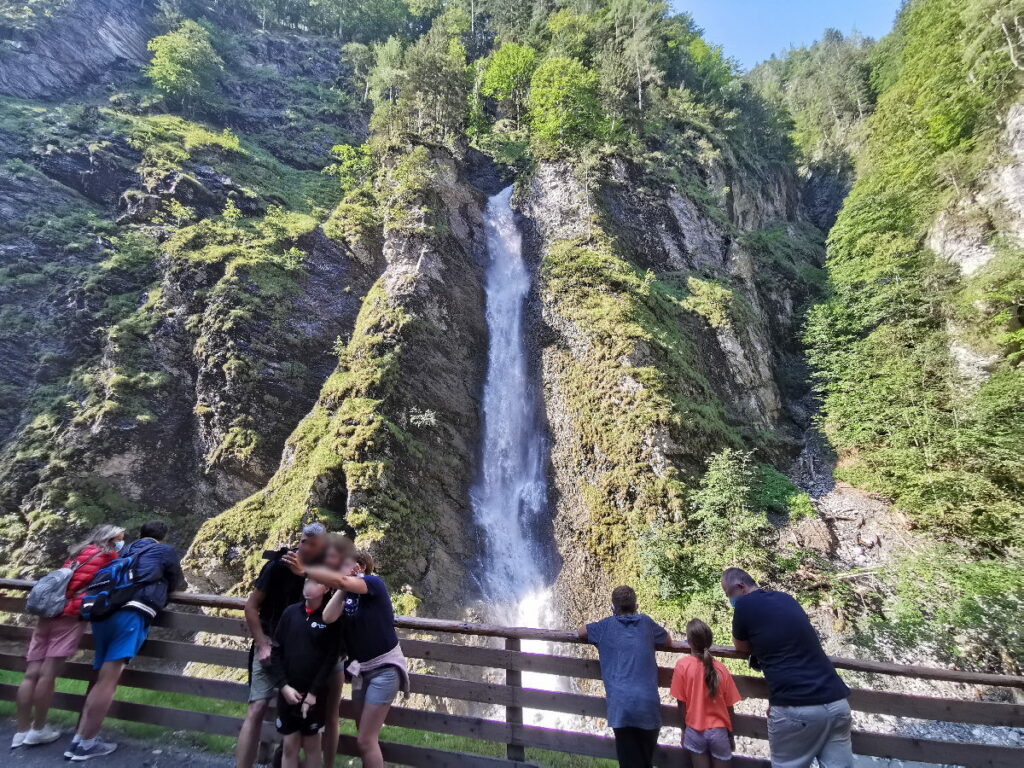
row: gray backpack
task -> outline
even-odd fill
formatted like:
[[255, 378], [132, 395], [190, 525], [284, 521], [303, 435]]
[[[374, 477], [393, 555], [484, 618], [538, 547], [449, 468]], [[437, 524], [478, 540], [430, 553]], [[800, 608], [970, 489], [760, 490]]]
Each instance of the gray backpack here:
[[67, 591], [73, 575], [78, 568], [100, 555], [100, 550], [81, 563], [75, 563], [73, 567], [62, 567], [47, 574], [37, 581], [29, 593], [26, 599], [25, 609], [28, 613], [42, 617], [53, 618], [60, 616], [66, 607], [68, 599]]

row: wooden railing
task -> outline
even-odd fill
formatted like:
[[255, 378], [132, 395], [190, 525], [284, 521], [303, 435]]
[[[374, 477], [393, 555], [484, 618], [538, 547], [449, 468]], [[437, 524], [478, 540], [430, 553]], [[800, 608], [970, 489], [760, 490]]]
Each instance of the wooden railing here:
[[[587, 718], [604, 718], [605, 702], [601, 695], [523, 688], [523, 673], [546, 673], [574, 680], [600, 680], [600, 666], [595, 658], [522, 652], [520, 642], [527, 640], [580, 644], [575, 634], [556, 630], [504, 627], [401, 616], [396, 620], [406, 657], [426, 661], [411, 677], [415, 706], [399, 701], [387, 718], [388, 725], [505, 745], [505, 759], [390, 742], [381, 745], [387, 761], [409, 765], [491, 768], [524, 765], [527, 748], [614, 759], [614, 742], [605, 735], [524, 724], [524, 708]], [[1013, 703], [905, 694], [857, 687], [849, 700], [855, 711], [954, 723], [1024, 727], [1024, 705]], [[1023, 768], [1024, 749], [854, 730], [854, 752], [864, 755], [974, 768]], [[109, 713], [115, 718], [148, 723], [180, 730], [234, 736], [242, 723], [238, 717], [118, 701]], [[241, 683], [129, 667], [122, 678], [123, 686], [244, 703], [248, 689]], [[1024, 690], [1024, 677], [900, 665], [848, 658], [833, 658], [836, 668], [872, 675], [895, 676]], [[141, 655], [173, 664], [193, 663], [244, 669], [248, 659], [246, 650], [153, 637], [143, 647]], [[239, 639], [248, 636], [243, 619], [168, 610], [155, 623], [181, 637], [201, 633]], [[240, 612], [244, 602], [238, 598], [178, 593], [171, 598], [178, 606]], [[0, 612], [21, 613], [25, 604], [22, 595], [32, 582], [0, 579]], [[427, 696], [463, 703], [462, 709], [504, 708], [504, 720], [426, 709]], [[736, 735], [761, 740], [768, 738], [765, 717], [739, 713], [734, 724]], [[744, 698], [764, 700], [768, 693], [763, 678], [739, 675], [735, 679]], [[680, 768], [689, 764], [683, 749], [674, 745], [661, 745], [656, 760], [658, 766]], [[28, 642], [30, 627], [0, 623], [0, 641]], [[78, 661], [66, 665], [65, 678], [87, 680], [92, 677], [91, 665]], [[21, 649], [0, 653], [0, 669], [23, 670]], [[55, 707], [80, 711], [84, 695], [59, 692]], [[503, 648], [425, 638], [493, 638], [504, 641]], [[431, 664], [471, 671], [467, 678], [427, 672]], [[739, 756], [733, 763], [738, 768], [767, 768], [767, 760]], [[675, 706], [661, 707], [665, 726], [680, 726]], [[344, 754], [357, 755], [354, 738], [342, 735], [339, 749]], [[17, 686], [0, 683], [0, 699], [12, 700]], [[659, 685], [668, 688], [672, 668], [660, 669]], [[685, 644], [677, 642], [662, 650], [674, 653], [688, 652]], [[733, 648], [716, 647], [717, 656], [736, 657]], [[342, 717], [352, 717], [352, 703], [342, 702]], [[485, 669], [491, 678], [503, 671], [503, 683], [486, 682]], [[272, 725], [265, 723], [264, 738], [273, 739]], [[91, 635], [85, 635], [83, 650], [91, 649]]]

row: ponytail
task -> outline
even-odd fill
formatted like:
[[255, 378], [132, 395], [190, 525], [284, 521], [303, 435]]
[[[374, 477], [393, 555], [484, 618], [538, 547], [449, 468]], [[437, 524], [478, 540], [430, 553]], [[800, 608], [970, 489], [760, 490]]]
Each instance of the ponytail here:
[[702, 657], [704, 668], [704, 674], [705, 684], [709, 693], [709, 697], [714, 699], [717, 693], [719, 685], [719, 679], [718, 674], [713, 665], [713, 658], [710, 649], [705, 649]]
[[698, 656], [702, 659], [704, 670], [704, 682], [710, 698], [715, 698], [719, 688], [719, 677], [714, 665], [711, 647], [713, 638], [711, 629], [706, 623], [699, 619], [693, 619], [687, 624], [686, 631], [687, 641], [693, 654]]

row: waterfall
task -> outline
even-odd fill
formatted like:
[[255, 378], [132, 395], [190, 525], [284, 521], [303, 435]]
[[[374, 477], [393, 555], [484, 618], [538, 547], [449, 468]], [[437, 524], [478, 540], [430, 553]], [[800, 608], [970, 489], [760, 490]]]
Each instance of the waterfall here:
[[475, 519], [483, 535], [483, 550], [478, 578], [485, 600], [514, 621], [519, 603], [528, 595], [544, 592], [547, 554], [535, 535], [547, 510], [547, 486], [545, 474], [546, 438], [538, 425], [535, 387], [531, 387], [523, 330], [524, 306], [530, 287], [530, 275], [521, 252], [522, 239], [510, 203], [512, 186], [489, 198], [485, 212], [486, 241], [489, 260], [485, 276], [486, 320], [489, 333], [488, 364], [483, 396], [483, 440], [480, 477], [470, 493]]
[[[539, 536], [548, 521], [545, 436], [538, 419], [539, 407], [535, 386], [531, 386], [524, 336], [523, 315], [531, 283], [529, 271], [522, 255], [522, 238], [510, 202], [512, 186], [489, 198], [484, 217], [489, 261], [485, 276], [486, 318], [489, 334], [488, 365], [483, 397], [483, 436], [481, 473], [470, 494], [475, 518], [484, 539], [477, 577], [491, 621], [522, 626], [552, 626], [556, 621], [549, 580], [551, 570], [550, 553]], [[526, 673], [523, 685], [551, 690], [559, 688], [557, 677]], [[524, 641], [523, 650], [550, 653], [547, 643]], [[549, 721], [538, 712], [523, 714], [535, 722]]]

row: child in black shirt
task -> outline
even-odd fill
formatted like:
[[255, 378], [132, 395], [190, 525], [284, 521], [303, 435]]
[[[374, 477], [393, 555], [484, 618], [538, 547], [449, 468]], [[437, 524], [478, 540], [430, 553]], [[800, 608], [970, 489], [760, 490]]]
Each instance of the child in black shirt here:
[[283, 683], [279, 693], [277, 708], [277, 730], [284, 736], [282, 768], [298, 768], [300, 748], [305, 754], [304, 768], [322, 768], [322, 759], [320, 731], [325, 725], [326, 700], [330, 676], [337, 664], [341, 651], [341, 623], [326, 624], [322, 614], [328, 587], [307, 579], [303, 587], [304, 602], [289, 606], [282, 615], [275, 632], [272, 653], [273, 672]]

